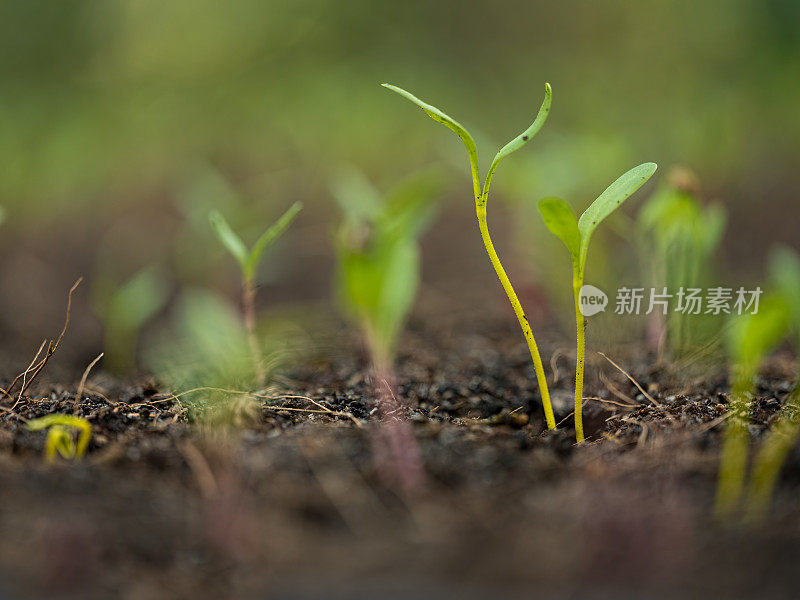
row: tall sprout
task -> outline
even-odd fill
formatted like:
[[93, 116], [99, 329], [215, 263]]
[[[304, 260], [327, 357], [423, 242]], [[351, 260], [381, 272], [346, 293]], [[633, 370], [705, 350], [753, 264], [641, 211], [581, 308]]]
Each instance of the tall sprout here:
[[500, 149], [495, 156], [490, 166], [482, 185], [477, 160], [477, 148], [471, 134], [459, 123], [436, 107], [426, 103], [407, 91], [384, 82], [383, 86], [399, 94], [414, 103], [435, 121], [446, 126], [458, 135], [465, 146], [470, 164], [477, 217], [480, 233], [491, 263], [511, 304], [525, 337], [535, 369], [548, 429], [555, 429], [556, 425], [543, 365], [530, 323], [522, 307], [504, 268], [500, 261], [489, 233], [487, 219], [487, 205], [490, 186], [495, 172], [503, 158], [522, 147], [536, 135], [544, 123], [550, 111], [552, 92], [549, 84], [545, 84], [545, 98], [533, 123], [525, 130]]
[[302, 203], [296, 201], [280, 218], [259, 237], [249, 250], [242, 240], [231, 228], [220, 212], [212, 211], [209, 216], [210, 223], [217, 237], [239, 264], [242, 284], [242, 300], [245, 326], [255, 371], [256, 386], [263, 387], [266, 380], [266, 370], [263, 364], [263, 357], [256, 330], [256, 275], [263, 252], [282, 235], [295, 219], [302, 208]]
[[576, 318], [576, 371], [574, 405], [574, 414], [577, 442], [585, 440], [582, 418], [584, 368], [585, 358], [585, 330], [586, 324], [581, 305], [581, 297], [589, 242], [593, 233], [600, 223], [619, 207], [621, 203], [641, 187], [653, 175], [657, 168], [656, 163], [645, 163], [630, 170], [621, 176], [606, 189], [577, 219], [570, 205], [560, 198], [547, 198], [540, 201], [539, 208], [547, 228], [562, 241], [569, 251], [572, 263], [574, 306]]

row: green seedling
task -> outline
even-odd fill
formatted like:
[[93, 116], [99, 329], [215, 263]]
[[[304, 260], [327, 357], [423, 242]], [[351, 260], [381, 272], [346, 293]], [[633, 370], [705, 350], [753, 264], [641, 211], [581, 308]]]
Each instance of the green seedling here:
[[[636, 225], [637, 244], [641, 255], [647, 258], [645, 265], [654, 287], [664, 286], [672, 290], [703, 287], [701, 281], [710, 259], [722, 240], [727, 218], [724, 208], [718, 205], [703, 206], [692, 192], [688, 173], [683, 170], [673, 170], [669, 177], [669, 183], [663, 186], [646, 201], [638, 215]], [[709, 320], [703, 316], [687, 315], [680, 311], [673, 312], [665, 324], [663, 313], [655, 311], [651, 314], [650, 343], [653, 348], [660, 350], [666, 344], [674, 356], [681, 356], [692, 350], [703, 331], [702, 325]]]
[[749, 433], [748, 426], [751, 419], [752, 403], [756, 376], [764, 359], [775, 345], [783, 338], [789, 325], [790, 313], [789, 305], [781, 295], [771, 295], [762, 300], [758, 313], [742, 315], [734, 319], [728, 332], [728, 344], [732, 365], [730, 402], [725, 430], [719, 471], [715, 510], [717, 518], [724, 520], [730, 519], [740, 503], [745, 480], [748, 451]]
[[107, 280], [99, 279], [93, 295], [93, 302], [96, 311], [102, 318], [105, 324], [104, 365], [110, 372], [126, 373], [132, 370], [136, 363], [136, 353], [140, 329], [163, 308], [168, 300], [169, 290], [164, 274], [157, 267], [145, 267], [123, 284], [116, 288]]
[[[68, 461], [80, 460], [85, 454], [92, 436], [91, 424], [85, 419], [67, 415], [53, 414], [42, 417], [27, 422], [27, 428], [32, 431], [48, 430], [44, 453], [48, 462], [53, 462], [57, 454]], [[73, 432], [78, 431], [77, 442], [75, 441]]]
[[[253, 421], [260, 413], [260, 402], [257, 394], [243, 392], [252, 389], [255, 373], [246, 331], [239, 311], [226, 299], [206, 289], [188, 288], [178, 296], [169, 315], [169, 325], [154, 333], [145, 340], [144, 364], [166, 388], [171, 390], [187, 410], [191, 421], [212, 425], [238, 425]], [[270, 323], [270, 327], [258, 331], [262, 359], [259, 363], [269, 382], [271, 374], [290, 360], [298, 350], [299, 332], [289, 324], [277, 320]]]
[[534, 366], [541, 395], [547, 425], [549, 429], [555, 429], [556, 425], [543, 365], [531, 326], [496, 252], [488, 230], [487, 217], [487, 204], [490, 185], [495, 172], [503, 158], [522, 147], [536, 135], [543, 125], [550, 111], [552, 91], [549, 84], [545, 84], [545, 98], [533, 123], [525, 130], [500, 149], [495, 156], [482, 185], [477, 159], [477, 149], [471, 134], [460, 124], [437, 108], [422, 101], [414, 95], [398, 87], [388, 84], [382, 85], [414, 103], [435, 121], [446, 126], [459, 136], [466, 148], [470, 165], [478, 224], [482, 239], [492, 265], [510, 302], [524, 334]]
[[215, 233], [222, 244], [238, 262], [241, 271], [242, 289], [242, 302], [244, 314], [244, 321], [255, 371], [256, 386], [263, 387], [266, 380], [266, 371], [263, 364], [263, 356], [256, 331], [256, 277], [260, 261], [264, 251], [282, 235], [295, 219], [302, 208], [302, 203], [296, 201], [275, 223], [260, 236], [249, 250], [241, 239], [231, 228], [220, 212], [212, 211], [209, 216], [209, 220]]
[[539, 202], [539, 210], [548, 229], [562, 241], [569, 251], [572, 265], [574, 304], [576, 319], [577, 345], [574, 416], [577, 442], [584, 441], [582, 417], [584, 367], [585, 353], [585, 328], [586, 324], [581, 305], [581, 291], [583, 286], [586, 260], [589, 242], [593, 233], [600, 223], [623, 203], [630, 196], [649, 180], [658, 167], [653, 163], [645, 163], [626, 172], [607, 188], [577, 219], [570, 205], [560, 198], [545, 198]]
[[6, 213], [4, 207], [0, 206], [0, 226], [5, 221]]
[[417, 240], [430, 223], [435, 207], [433, 200], [439, 191], [438, 181], [427, 175], [415, 177], [395, 188], [383, 198], [359, 172], [350, 170], [341, 172], [332, 184], [332, 192], [343, 212], [343, 220], [334, 237], [337, 260], [336, 286], [338, 299], [345, 312], [362, 329], [376, 372], [390, 373], [398, 338], [416, 295], [420, 277], [420, 252]]
[[[746, 517], [752, 521], [761, 521], [766, 516], [780, 472], [788, 454], [800, 433], [800, 373], [794, 387], [786, 401], [769, 434], [763, 443], [755, 459], [746, 497], [745, 510]], [[800, 257], [793, 251], [787, 248], [780, 248], [772, 254], [770, 262], [771, 279], [777, 291], [787, 304], [791, 321], [791, 329], [795, 336], [795, 347], [800, 351]]]

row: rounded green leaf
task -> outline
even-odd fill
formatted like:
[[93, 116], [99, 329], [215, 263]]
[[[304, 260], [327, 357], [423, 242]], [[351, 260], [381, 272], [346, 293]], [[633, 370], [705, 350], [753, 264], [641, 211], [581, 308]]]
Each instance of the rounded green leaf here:
[[567, 202], [560, 198], [554, 197], [549, 197], [541, 200], [538, 205], [538, 208], [548, 229], [564, 243], [574, 260], [579, 256], [581, 237], [579, 232], [577, 219], [572, 209]]

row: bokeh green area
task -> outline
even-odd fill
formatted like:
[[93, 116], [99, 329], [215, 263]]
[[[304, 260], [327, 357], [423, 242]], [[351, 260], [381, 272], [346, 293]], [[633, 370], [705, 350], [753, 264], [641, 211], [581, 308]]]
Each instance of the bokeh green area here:
[[[353, 162], [378, 175], [402, 173], [438, 157], [439, 139], [424, 121], [376, 85], [385, 80], [396, 82], [441, 105], [496, 144], [515, 134], [535, 110], [545, 80], [555, 89], [553, 116], [536, 150], [539, 180], [528, 193], [564, 193], [562, 182], [595, 187], [638, 156], [688, 164], [721, 185], [733, 186], [756, 178], [793, 177], [800, 139], [800, 53], [798, 42], [800, 9], [794, 0], [760, 0], [560, 2], [443, 0], [390, 2], [310, 0], [283, 2], [259, 0], [177, 0], [167, 3], [144, 0], [62, 1], [3, 2], [0, 15], [1, 128], [2, 201], [36, 219], [110, 200], [108, 195], [121, 188], [134, 203], [132, 189], [169, 188], [187, 165], [204, 158], [239, 173], [291, 173], [299, 187], [323, 181], [332, 162]], [[265, 197], [277, 201], [268, 181], [263, 183]], [[446, 138], [441, 144], [451, 151], [457, 141]], [[570, 168], [576, 159], [584, 169]]]
[[[696, 173], [708, 195], [722, 200], [730, 213], [731, 233], [725, 240], [730, 263], [765, 255], [772, 240], [797, 245], [800, 136], [800, 4], [794, 0], [656, 0], [652, 1], [410, 0], [397, 1], [267, 0], [111, 0], [3, 1], [0, 5], [0, 203], [6, 210], [0, 260], [13, 254], [15, 240], [91, 216], [102, 263], [115, 270], [107, 241], [131, 235], [115, 221], [141, 209], [149, 221], [204, 222], [181, 209], [192, 189], [209, 190], [208, 178], [222, 176], [252, 213], [237, 220], [255, 230], [297, 199], [307, 203], [303, 218], [322, 225], [305, 231], [303, 243], [330, 246], [327, 215], [336, 214], [328, 183], [342, 165], [355, 165], [382, 189], [431, 163], [448, 165], [448, 195], [465, 201], [447, 210], [472, 211], [466, 160], [459, 141], [378, 85], [385, 80], [403, 86], [456, 117], [474, 133], [485, 166], [496, 149], [528, 125], [539, 105], [545, 80], [554, 87], [553, 108], [547, 124], [531, 146], [505, 162], [494, 183], [497, 200], [509, 200], [531, 225], [516, 228], [517, 247], [543, 232], [534, 206], [543, 195], [563, 196], [581, 210], [623, 171], [643, 161], [658, 161], [662, 178], [671, 165], [686, 165]], [[180, 247], [182, 232], [173, 226], [169, 245], [160, 229], [127, 246], [126, 277]], [[182, 250], [184, 255], [210, 253], [193, 238]], [[224, 194], [201, 202], [225, 210], [232, 200]], [[598, 261], [589, 271], [614, 268]]]

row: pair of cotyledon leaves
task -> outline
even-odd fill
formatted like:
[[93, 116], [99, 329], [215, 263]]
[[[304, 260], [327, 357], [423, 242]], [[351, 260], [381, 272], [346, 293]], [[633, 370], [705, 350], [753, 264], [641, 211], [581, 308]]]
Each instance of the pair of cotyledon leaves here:
[[241, 238], [234, 232], [219, 211], [212, 211], [209, 216], [209, 220], [219, 240], [234, 257], [239, 264], [245, 280], [252, 280], [255, 276], [261, 256], [265, 249], [281, 236], [297, 216], [303, 206], [301, 202], [295, 202], [277, 221], [258, 238], [250, 250], [248, 250]]
[[[575, 268], [583, 272], [590, 237], [599, 224], [645, 183], [657, 169], [656, 163], [644, 163], [623, 174], [600, 195], [578, 219], [569, 204], [559, 198], [546, 198], [539, 202], [539, 209], [549, 230], [563, 241], [570, 252]], [[485, 202], [492, 176], [501, 160], [527, 143], [541, 128], [550, 110], [552, 91], [548, 83], [545, 87], [545, 98], [533, 123], [524, 131], [500, 149], [492, 162], [482, 189], [480, 188], [477, 164], [477, 151], [473, 138], [463, 126], [436, 107], [426, 103], [407, 91], [389, 84], [382, 85], [401, 95], [417, 105], [434, 120], [448, 127], [462, 139], [466, 147], [473, 173], [475, 183], [476, 199], [480, 202]]]

